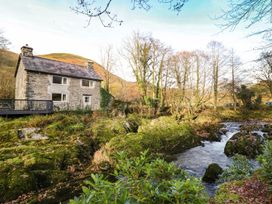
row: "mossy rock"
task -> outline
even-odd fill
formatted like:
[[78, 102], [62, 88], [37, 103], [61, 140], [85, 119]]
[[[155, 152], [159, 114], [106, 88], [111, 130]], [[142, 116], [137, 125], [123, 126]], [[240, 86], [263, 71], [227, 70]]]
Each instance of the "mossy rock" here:
[[165, 118], [163, 119], [157, 119], [151, 122], [140, 127], [137, 133], [130, 133], [126, 135], [122, 136], [118, 136], [112, 139], [108, 144], [112, 150], [111, 154], [112, 153], [120, 151], [125, 151], [131, 156], [138, 156], [140, 152], [149, 149], [150, 153], [154, 154], [158, 153], [167, 154], [173, 154], [182, 152], [190, 148], [197, 146], [201, 144], [200, 138], [196, 135], [192, 127], [186, 124], [170, 123], [165, 123], [165, 121], [171, 121], [173, 119]]
[[3, 191], [0, 192], [0, 196], [2, 199], [2, 201], [0, 200], [1, 202], [4, 201], [12, 200], [25, 193], [36, 190], [37, 188], [35, 179], [33, 175], [29, 172], [24, 170], [18, 169], [17, 169], [9, 173], [7, 180], [7, 188]]
[[113, 119], [104, 119], [98, 120], [93, 124], [89, 130], [91, 132], [92, 132], [93, 137], [99, 144], [101, 146], [109, 141], [113, 138], [117, 136], [124, 135], [127, 133], [124, 127], [124, 118], [119, 118], [117, 117]]
[[246, 132], [241, 132], [236, 134], [226, 143], [226, 145], [224, 151], [224, 153], [228, 156], [234, 156], [235, 154], [239, 154], [247, 156], [249, 158], [256, 158], [257, 155], [261, 154], [262, 150], [263, 141], [262, 140], [260, 137], [255, 135], [249, 134]]
[[210, 164], [206, 170], [204, 175], [202, 179], [204, 182], [211, 183], [215, 182], [218, 178], [219, 179], [220, 174], [224, 173], [223, 172], [223, 169], [217, 164], [215, 163], [211, 163], [213, 164]]

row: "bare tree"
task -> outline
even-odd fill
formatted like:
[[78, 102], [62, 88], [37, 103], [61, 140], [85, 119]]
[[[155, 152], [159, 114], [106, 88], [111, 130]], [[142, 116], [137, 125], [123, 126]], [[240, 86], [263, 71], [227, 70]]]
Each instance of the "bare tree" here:
[[103, 49], [101, 51], [101, 59], [102, 65], [104, 68], [103, 72], [104, 80], [104, 87], [106, 91], [110, 92], [111, 74], [112, 71], [115, 64], [115, 60], [113, 54], [113, 49], [112, 45], [108, 45]]
[[237, 103], [236, 90], [238, 86], [237, 83], [237, 72], [240, 70], [238, 70], [241, 64], [240, 58], [236, 56], [236, 55], [233, 48], [232, 50], [231, 48], [229, 56], [229, 66], [231, 70], [231, 91], [230, 89], [232, 99], [233, 101], [233, 107], [235, 111], [237, 108]]
[[265, 86], [269, 91], [271, 99], [272, 97], [272, 53], [268, 52], [267, 53], [263, 53], [261, 54], [260, 63], [260, 72], [258, 77], [257, 77]]
[[142, 99], [144, 99], [147, 95], [147, 91], [149, 83], [150, 78], [152, 74], [152, 72], [150, 68], [151, 63], [151, 36], [147, 35], [144, 35], [137, 32], [136, 32], [134, 33], [133, 33], [132, 37], [125, 41], [122, 55], [123, 55], [129, 64], [132, 70], [139, 88]]
[[[99, 19], [99, 20], [104, 27], [112, 27], [115, 22], [120, 25], [124, 22], [118, 18], [117, 14], [112, 14], [110, 7], [112, 3], [113, 5], [114, 0], [109, 0], [99, 1], [97, 4], [97, 1], [93, 0], [76, 0], [76, 6], [70, 8], [77, 13], [87, 16], [89, 20], [87, 26], [89, 25], [92, 19]], [[167, 5], [169, 10], [179, 13], [183, 7], [187, 0], [157, 0], [158, 3]], [[143, 9], [148, 11], [155, 3], [153, 1], [151, 4], [150, 0], [131, 0], [132, 8], [133, 9]]]
[[0, 65], [1, 65], [4, 59], [3, 54], [7, 49], [8, 51], [8, 46], [11, 44], [9, 40], [4, 36], [4, 32], [0, 30]]
[[224, 20], [224, 23], [220, 25], [224, 29], [229, 29], [233, 30], [240, 24], [245, 23], [246, 27], [247, 28], [248, 28], [252, 27], [261, 22], [267, 25], [267, 27], [262, 26], [263, 29], [253, 33], [254, 34], [262, 34], [264, 38], [265, 38], [271, 41], [271, 35], [272, 29], [271, 25], [272, 19], [272, 1], [270, 0], [229, 0], [229, 10], [224, 11], [223, 15], [222, 15], [218, 18]]
[[215, 41], [211, 41], [208, 45], [208, 49], [210, 50], [210, 56], [212, 71], [212, 79], [213, 97], [213, 102], [214, 108], [216, 111], [218, 106], [219, 88], [219, 79], [220, 73], [219, 73], [226, 62], [226, 59], [224, 53], [225, 53], [225, 49], [223, 45], [219, 42]]
[[0, 30], [0, 49], [7, 50], [9, 45], [11, 44], [9, 40], [4, 36], [4, 32]]

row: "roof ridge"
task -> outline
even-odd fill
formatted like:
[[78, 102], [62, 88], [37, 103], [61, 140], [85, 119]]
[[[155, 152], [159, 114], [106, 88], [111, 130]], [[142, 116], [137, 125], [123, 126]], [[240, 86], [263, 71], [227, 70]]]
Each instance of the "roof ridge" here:
[[[28, 57], [21, 56], [22, 59], [26, 70], [40, 72], [46, 73], [57, 74], [73, 77], [88, 78], [96, 80], [102, 80], [101, 76], [93, 69], [86, 69], [88, 68], [81, 65], [71, 63], [61, 62], [63, 61], [54, 60], [38, 56]], [[58, 69], [54, 69], [55, 66]], [[45, 64], [40, 64], [43, 62]], [[40, 68], [43, 67], [42, 69]]]
[[54, 59], [50, 59], [45, 57], [35, 56], [32, 57], [36, 58], [45, 59], [46, 60], [58, 62], [68, 64], [74, 65], [82, 67], [86, 69], [88, 67], [86, 66], [85, 66], [73, 63], [66, 62]]

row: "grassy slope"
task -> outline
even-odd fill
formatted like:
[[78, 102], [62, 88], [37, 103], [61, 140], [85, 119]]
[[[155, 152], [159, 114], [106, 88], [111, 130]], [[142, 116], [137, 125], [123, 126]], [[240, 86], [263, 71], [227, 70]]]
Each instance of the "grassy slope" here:
[[[0, 98], [9, 98], [14, 96], [14, 89], [15, 83], [14, 74], [16, 65], [18, 58], [18, 54], [8, 51], [3, 53], [3, 57], [0, 57], [5, 60], [0, 64], [0, 79], [6, 79], [7, 85], [0, 84]], [[139, 94], [136, 83], [129, 82], [111, 73], [111, 82], [110, 86], [112, 94], [116, 97], [125, 100], [132, 100], [138, 98]], [[41, 57], [56, 60], [86, 66], [88, 59], [83, 57], [71, 54], [65, 53], [51, 53], [53, 54], [41, 55]], [[95, 71], [104, 79], [104, 73], [105, 69], [97, 63], [95, 63], [94, 66]]]
[[3, 52], [4, 51], [0, 50], [0, 55], [2, 60], [0, 60], [0, 98], [13, 98], [14, 96], [14, 88], [15, 80], [14, 76], [15, 68], [18, 58], [18, 55], [12, 52], [7, 51]]

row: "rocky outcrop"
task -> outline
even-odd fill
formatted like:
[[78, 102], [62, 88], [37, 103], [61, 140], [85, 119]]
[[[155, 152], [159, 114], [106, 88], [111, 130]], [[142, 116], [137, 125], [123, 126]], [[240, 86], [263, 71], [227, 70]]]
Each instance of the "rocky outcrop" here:
[[202, 179], [204, 182], [211, 183], [215, 182], [223, 172], [223, 170], [217, 163], [213, 163], [211, 164], [210, 164], [206, 170], [206, 171]]
[[243, 131], [236, 134], [227, 142], [225, 147], [224, 152], [227, 156], [232, 156], [236, 154], [239, 154], [247, 156], [249, 158], [254, 158], [261, 153], [262, 149], [263, 139], [257, 134], [251, 133], [247, 131]]

